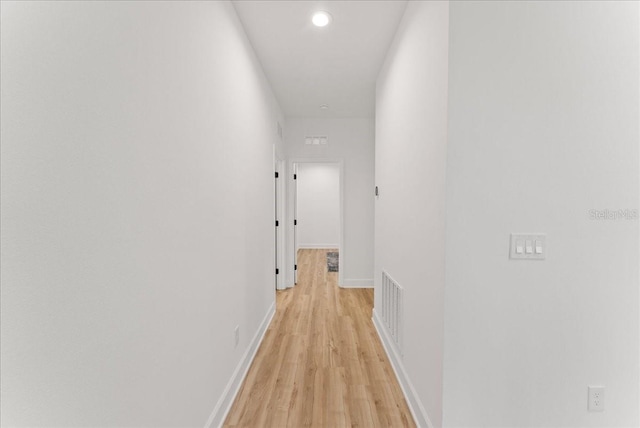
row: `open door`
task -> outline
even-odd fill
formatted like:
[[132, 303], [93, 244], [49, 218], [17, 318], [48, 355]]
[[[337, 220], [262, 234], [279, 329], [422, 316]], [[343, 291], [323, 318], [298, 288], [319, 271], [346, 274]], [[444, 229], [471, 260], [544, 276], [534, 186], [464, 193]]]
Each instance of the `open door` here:
[[274, 238], [275, 248], [274, 255], [275, 253], [275, 289], [278, 290], [278, 283], [280, 274], [279, 261], [279, 230], [280, 226], [279, 215], [279, 200], [278, 187], [279, 175], [277, 162], [275, 162], [275, 171], [274, 178], [275, 176], [274, 191], [274, 206], [275, 228]]
[[293, 230], [293, 240], [294, 246], [293, 250], [294, 256], [294, 284], [297, 284], [297, 259], [298, 245], [297, 222], [297, 172], [298, 170], [297, 163], [294, 163], [293, 166], [293, 218], [294, 225]]
[[275, 242], [274, 250], [275, 262], [275, 287], [277, 291], [285, 288], [286, 260], [285, 228], [286, 224], [286, 217], [284, 204], [285, 196], [285, 162], [274, 155], [274, 218], [275, 222], [274, 226], [275, 232], [274, 236]]

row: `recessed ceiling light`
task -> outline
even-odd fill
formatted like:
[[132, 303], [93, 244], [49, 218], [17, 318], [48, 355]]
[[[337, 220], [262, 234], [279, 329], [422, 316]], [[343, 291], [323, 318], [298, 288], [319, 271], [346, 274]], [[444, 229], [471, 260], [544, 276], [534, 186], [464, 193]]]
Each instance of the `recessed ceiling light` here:
[[320, 104], [320, 109], [325, 110], [329, 109], [329, 106], [326, 104], [322, 104], [321, 106]]
[[313, 14], [312, 21], [314, 25], [320, 27], [324, 27], [331, 23], [332, 19], [331, 15], [328, 12], [324, 11], [319, 11]]

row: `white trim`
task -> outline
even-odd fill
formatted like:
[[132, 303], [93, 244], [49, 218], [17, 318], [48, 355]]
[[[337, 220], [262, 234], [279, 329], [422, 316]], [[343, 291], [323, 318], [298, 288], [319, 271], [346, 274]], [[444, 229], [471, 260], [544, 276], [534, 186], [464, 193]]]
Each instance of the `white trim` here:
[[338, 250], [339, 246], [338, 244], [299, 244], [299, 249], [325, 249], [327, 250], [334, 249]]
[[271, 306], [244, 354], [223, 392], [206, 423], [204, 428], [221, 427], [227, 416], [254, 359], [258, 349], [275, 314], [275, 300]]
[[342, 288], [374, 288], [374, 278], [370, 279], [344, 279], [340, 286]]
[[406, 372], [401, 358], [394, 349], [393, 342], [388, 336], [381, 320], [374, 307], [373, 312], [372, 320], [379, 337], [393, 369], [409, 408], [413, 417], [414, 421], [418, 427], [430, 428], [434, 427], [411, 382]]

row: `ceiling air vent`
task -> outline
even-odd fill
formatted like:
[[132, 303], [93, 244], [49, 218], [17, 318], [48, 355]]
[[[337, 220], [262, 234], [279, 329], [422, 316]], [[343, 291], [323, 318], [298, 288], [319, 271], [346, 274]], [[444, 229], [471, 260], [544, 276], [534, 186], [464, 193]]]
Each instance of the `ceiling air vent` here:
[[328, 143], [328, 137], [326, 136], [306, 136], [305, 139], [305, 145], [327, 145]]

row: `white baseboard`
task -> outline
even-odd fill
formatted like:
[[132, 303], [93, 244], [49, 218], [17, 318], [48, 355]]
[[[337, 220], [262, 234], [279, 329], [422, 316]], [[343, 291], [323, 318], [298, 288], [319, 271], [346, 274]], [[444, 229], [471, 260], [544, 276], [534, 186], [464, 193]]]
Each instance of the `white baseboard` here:
[[395, 350], [391, 340], [387, 333], [383, 323], [374, 307], [372, 320], [385, 351], [388, 357], [412, 415], [415, 422], [418, 427], [430, 428], [434, 427], [416, 392], [404, 368], [402, 360]]
[[298, 249], [338, 249], [340, 245], [336, 244], [299, 244]]
[[267, 330], [275, 314], [275, 302], [273, 302], [242, 358], [236, 368], [230, 380], [224, 390], [214, 409], [206, 423], [205, 428], [222, 427], [227, 416], [245, 378]]
[[374, 279], [343, 279], [342, 284], [340, 284], [340, 288], [374, 288]]

